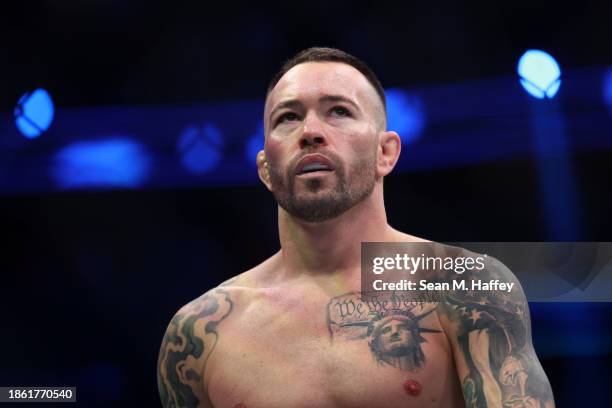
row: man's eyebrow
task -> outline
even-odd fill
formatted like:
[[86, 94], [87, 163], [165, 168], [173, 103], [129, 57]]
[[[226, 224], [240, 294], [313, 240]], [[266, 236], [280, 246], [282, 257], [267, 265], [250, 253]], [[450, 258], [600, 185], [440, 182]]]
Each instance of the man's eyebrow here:
[[302, 105], [300, 101], [296, 99], [291, 99], [293, 100], [288, 100], [278, 103], [271, 111], [269, 117], [270, 120], [277, 111], [284, 108], [290, 107], [294, 107]]
[[[343, 102], [347, 103], [351, 105], [358, 111], [360, 111], [359, 106], [351, 99], [341, 95], [325, 95], [319, 98], [319, 102]], [[274, 107], [271, 111], [269, 117], [270, 120], [277, 111], [284, 108], [288, 108], [292, 107], [301, 106], [302, 102], [296, 99], [292, 99], [281, 102]]]
[[356, 110], [360, 111], [360, 110], [357, 104], [351, 99], [347, 97], [340, 95], [325, 95], [318, 100], [321, 102], [344, 102], [349, 104], [353, 106]]

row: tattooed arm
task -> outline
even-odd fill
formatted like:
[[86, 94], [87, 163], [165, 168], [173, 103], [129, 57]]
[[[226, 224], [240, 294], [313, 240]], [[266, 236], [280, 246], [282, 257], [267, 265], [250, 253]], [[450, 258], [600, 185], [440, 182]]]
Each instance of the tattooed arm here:
[[553, 395], [547, 378], [538, 360], [532, 345], [528, 303], [517, 279], [500, 261], [492, 260], [484, 270], [465, 277], [467, 288], [471, 288], [472, 281], [489, 282], [498, 278], [500, 282], [515, 283], [510, 293], [500, 290], [458, 290], [449, 294], [441, 305], [441, 320], [451, 344], [467, 407], [508, 408], [554, 408]]
[[166, 331], [160, 350], [158, 362], [158, 386], [162, 404], [166, 408], [207, 408], [212, 407], [205, 389], [203, 380], [207, 359], [214, 350], [219, 335], [217, 326], [232, 312], [233, 304], [227, 291], [219, 288], [209, 292], [180, 309], [172, 319]]

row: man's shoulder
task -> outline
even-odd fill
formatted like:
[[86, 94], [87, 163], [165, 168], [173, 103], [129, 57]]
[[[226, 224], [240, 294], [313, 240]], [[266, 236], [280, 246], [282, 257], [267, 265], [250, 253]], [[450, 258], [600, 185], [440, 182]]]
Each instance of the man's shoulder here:
[[472, 270], [468, 275], [470, 279], [498, 279], [514, 283], [522, 295], [522, 288], [516, 276], [504, 262], [488, 253], [481, 251], [468, 249], [459, 244], [439, 244], [444, 247], [446, 251], [456, 258], [471, 259], [478, 260], [479, 267]]
[[[256, 267], [228, 280], [209, 290], [182, 306], [174, 315], [167, 328], [161, 345], [158, 363], [158, 384], [163, 406], [213, 406], [208, 401], [206, 373], [210, 356], [218, 347], [219, 337], [232, 339], [232, 335], [226, 336], [220, 334], [243, 324], [245, 320], [244, 306], [253, 296], [249, 294], [254, 291], [254, 274], [258, 273]], [[230, 340], [234, 346], [235, 342]]]
[[190, 301], [179, 310], [179, 313], [193, 314], [205, 309], [209, 309], [216, 306], [221, 303], [227, 303], [232, 309], [237, 302], [243, 304], [263, 290], [262, 283], [268, 276], [273, 273], [277, 255], [274, 255], [263, 262], [246, 271], [232, 277], [224, 281], [217, 286], [208, 290], [198, 297]]
[[500, 260], [489, 254], [466, 248], [462, 243], [439, 242], [416, 236], [395, 230], [397, 234], [395, 239], [399, 242], [412, 245], [428, 255], [432, 255], [444, 259], [469, 258], [482, 260], [486, 272], [491, 273], [498, 276], [516, 280], [516, 278], [510, 269]]

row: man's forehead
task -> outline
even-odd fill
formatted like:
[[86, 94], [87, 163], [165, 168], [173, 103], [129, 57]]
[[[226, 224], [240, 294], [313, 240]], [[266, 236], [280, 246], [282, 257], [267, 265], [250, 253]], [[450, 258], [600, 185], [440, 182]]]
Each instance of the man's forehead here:
[[348, 64], [337, 62], [307, 62], [295, 66], [284, 74], [270, 93], [266, 101], [266, 114], [279, 102], [295, 98], [312, 96], [335, 95], [347, 97], [365, 109], [372, 108], [378, 96], [374, 88], [362, 73]]

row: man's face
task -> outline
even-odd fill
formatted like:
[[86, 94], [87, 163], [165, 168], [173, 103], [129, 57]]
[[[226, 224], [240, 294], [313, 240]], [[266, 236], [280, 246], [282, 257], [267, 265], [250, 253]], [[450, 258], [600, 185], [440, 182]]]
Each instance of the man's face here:
[[309, 222], [324, 221], [338, 216], [370, 195], [375, 185], [378, 144], [378, 132], [384, 121], [384, 110], [375, 89], [358, 70], [346, 64], [331, 62], [310, 62], [295, 66], [282, 77], [268, 97], [264, 115], [266, 137], [265, 150], [270, 176], [270, 187], [279, 205], [292, 215]]

